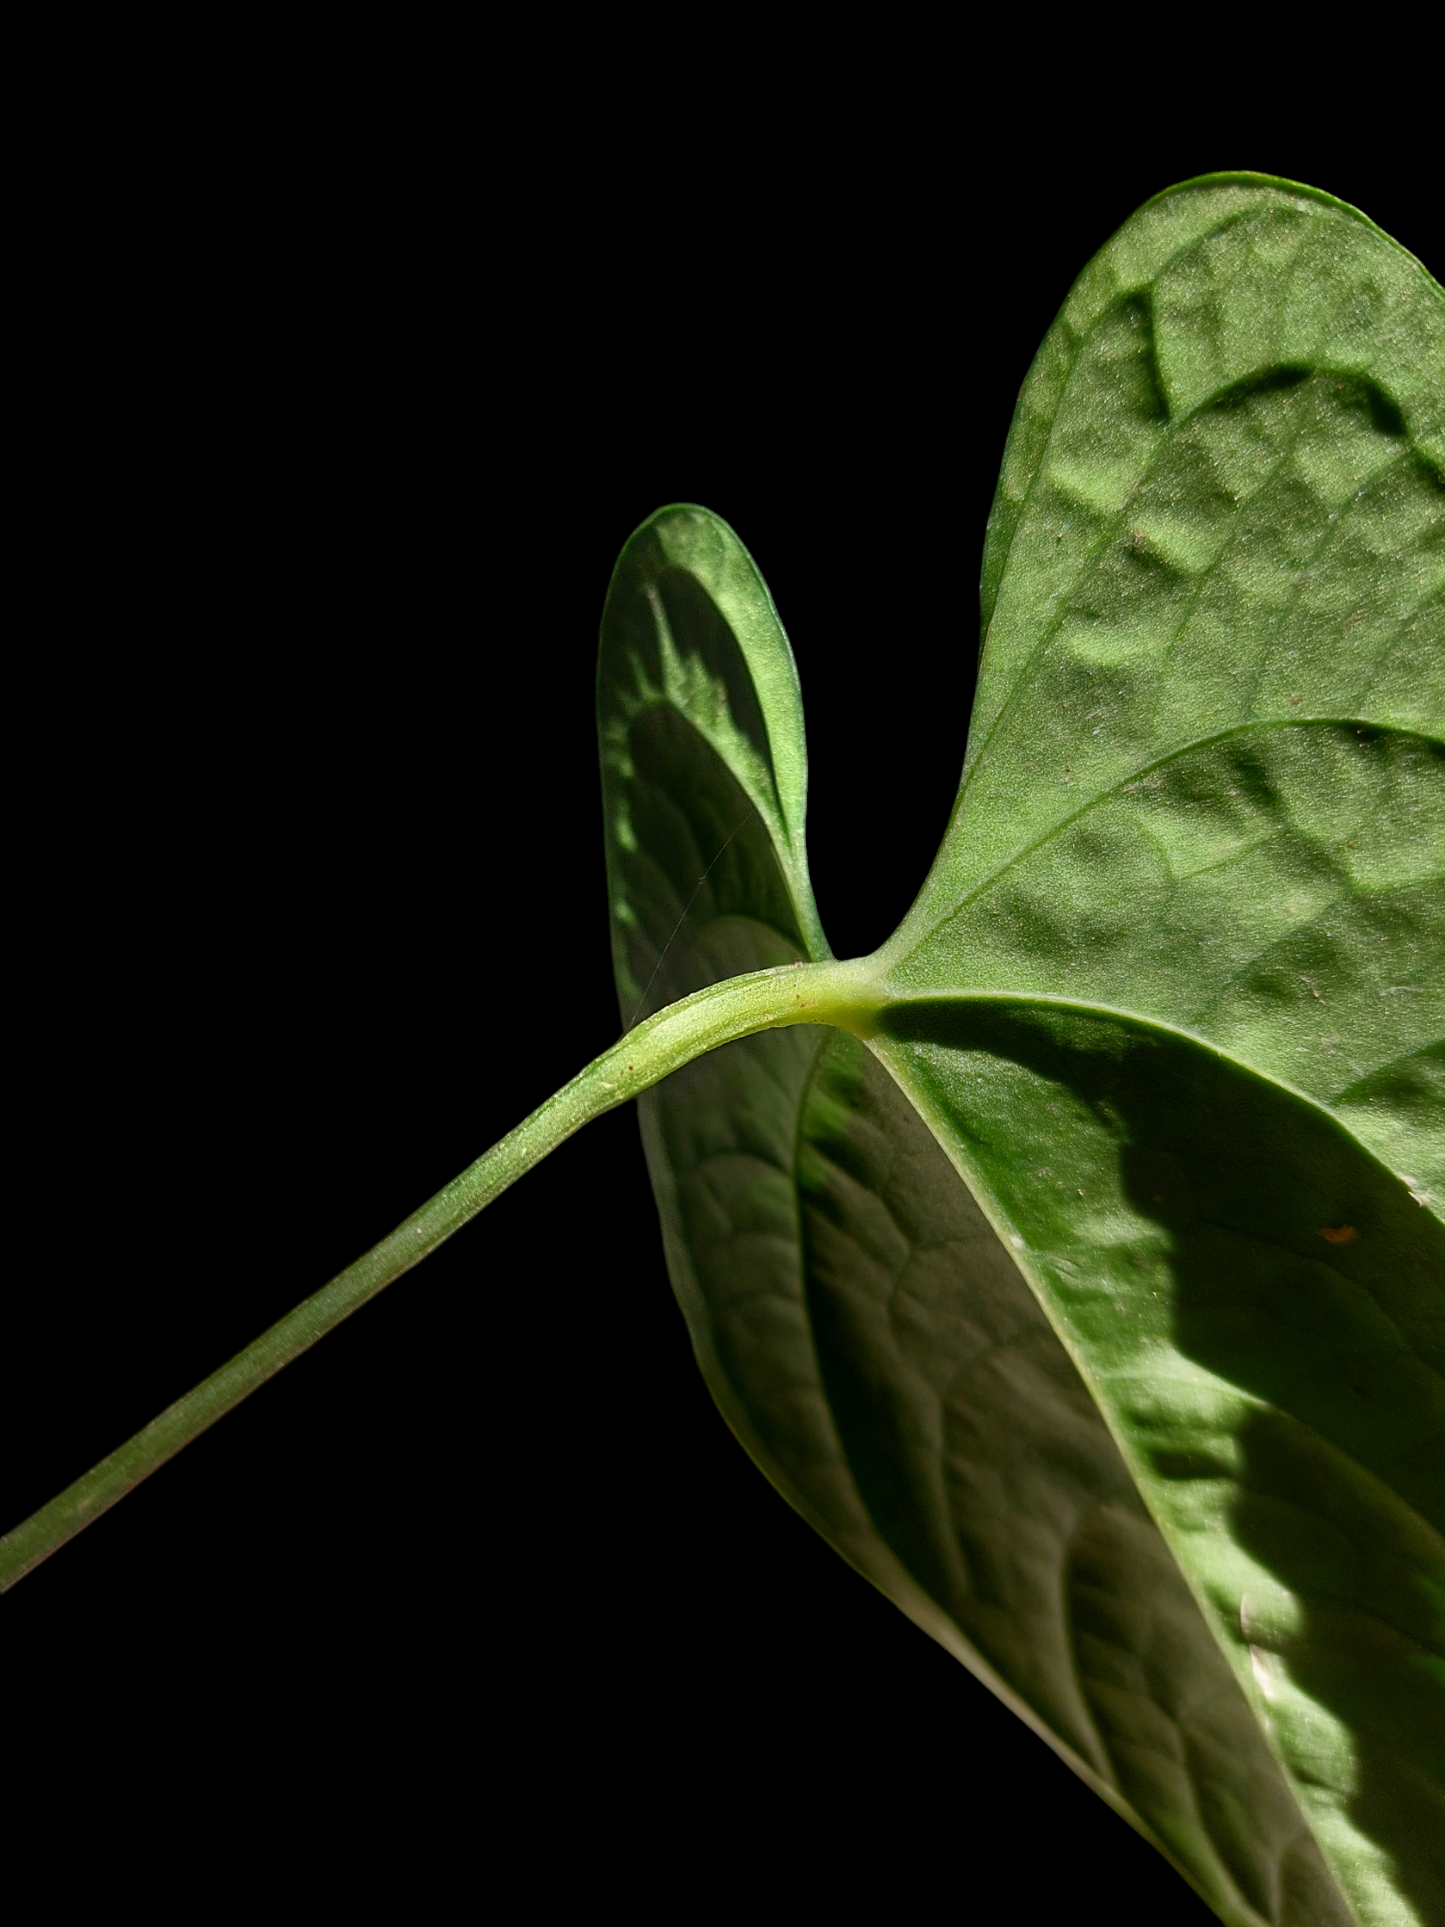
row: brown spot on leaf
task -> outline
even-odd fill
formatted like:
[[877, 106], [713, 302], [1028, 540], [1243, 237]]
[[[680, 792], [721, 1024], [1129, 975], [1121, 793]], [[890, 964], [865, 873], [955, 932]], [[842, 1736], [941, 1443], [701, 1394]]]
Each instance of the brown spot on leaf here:
[[1329, 1243], [1336, 1245], [1344, 1245], [1353, 1242], [1357, 1235], [1356, 1228], [1350, 1225], [1342, 1225], [1336, 1228], [1321, 1228], [1318, 1235]]

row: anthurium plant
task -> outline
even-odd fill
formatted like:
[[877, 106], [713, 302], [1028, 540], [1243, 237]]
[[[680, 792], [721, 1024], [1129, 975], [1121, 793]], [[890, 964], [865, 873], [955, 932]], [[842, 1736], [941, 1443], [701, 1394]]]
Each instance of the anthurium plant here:
[[[589, 1118], [636, 1100], [671, 1274], [702, 1372], [727, 1423], [767, 1477], [848, 1561], [978, 1677], [1166, 1857], [1231, 1927], [1392, 1927], [1445, 1921], [1445, 500], [1445, 296], [1421, 265], [1356, 211], [1320, 192], [1255, 175], [1189, 181], [1146, 204], [1084, 270], [1021, 391], [984, 549], [981, 673], [956, 802], [932, 871], [899, 930], [871, 957], [836, 960], [815, 910], [805, 848], [806, 752], [798, 679], [778, 612], [739, 537], [703, 507], [664, 507], [626, 542], [605, 601], [597, 711], [620, 1041], [364, 1257], [0, 1543], [0, 1580], [11, 1585], [239, 1400], [441, 1242]], [[903, 637], [868, 639], [876, 677], [911, 677]]]

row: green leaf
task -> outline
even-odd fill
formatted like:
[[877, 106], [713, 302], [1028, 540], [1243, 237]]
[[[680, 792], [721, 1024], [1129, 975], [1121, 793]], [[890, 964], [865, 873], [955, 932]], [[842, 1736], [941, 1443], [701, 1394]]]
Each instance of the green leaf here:
[[[962, 786], [941, 852], [909, 918], [874, 960], [879, 1030], [869, 1044], [811, 1025], [745, 1038], [673, 1074], [639, 1105], [671, 1271], [701, 1366], [726, 1419], [776, 1486], [850, 1561], [989, 1684], [1180, 1868], [1226, 1922], [1398, 1923], [1445, 1918], [1445, 1398], [1441, 926], [1445, 300], [1417, 263], [1349, 208], [1288, 184], [1237, 176], [1192, 183], [1148, 204], [1083, 273], [1023, 390], [985, 549], [983, 661]], [[624, 1022], [727, 975], [827, 955], [806, 879], [803, 733], [790, 652], [764, 587], [735, 536], [702, 509], [656, 515], [624, 550], [604, 615], [599, 687], [613, 928]]]

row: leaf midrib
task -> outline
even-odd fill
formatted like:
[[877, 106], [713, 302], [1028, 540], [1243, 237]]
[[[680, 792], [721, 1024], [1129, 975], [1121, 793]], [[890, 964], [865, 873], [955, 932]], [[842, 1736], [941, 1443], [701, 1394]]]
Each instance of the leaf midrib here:
[[1445, 740], [1421, 730], [1372, 720], [1366, 716], [1305, 716], [1250, 719], [1179, 745], [1149, 763], [1138, 765], [1118, 782], [1093, 792], [1074, 812], [1055, 821], [1031, 842], [1019, 847], [934, 919], [916, 929], [908, 919], [878, 954], [890, 970], [907, 961], [911, 955], [1020, 864], [1101, 803], [1119, 795], [1177, 759], [1233, 737], [1265, 731], [1325, 727], [1368, 729], [1445, 748]]
[[[1070, 612], [1065, 605], [1049, 620], [1019, 672], [976, 754], [971, 754], [948, 827], [961, 815], [966, 794], [998, 731], [1035, 684], [1041, 661]], [[1173, 655], [1200, 598], [1236, 540], [1241, 520], [1261, 492], [1275, 479], [1304, 433], [1305, 423], [1297, 423], [1279, 460], [1253, 491], [1237, 500], [1229, 519], [1229, 532], [1209, 565], [1202, 570], [1159, 660], [1166, 663]], [[1370, 474], [1366, 482], [1334, 513], [1302, 567], [1291, 572], [1297, 578], [1316, 566], [1322, 552], [1347, 524], [1364, 491], [1415, 456], [1414, 444], [1408, 443]], [[1074, 589], [1124, 526], [1127, 510], [1145, 484], [1174, 427], [1171, 423], [1158, 451], [1141, 475], [1103, 539], [1088, 553], [1068, 586]], [[1292, 579], [1290, 596], [1273, 616], [1247, 702], [1254, 704], [1270, 658], [1270, 644], [1296, 607], [1304, 585]], [[1180, 422], [1190, 420], [1229, 391], [1226, 387]], [[1412, 620], [1431, 602], [1429, 596], [1400, 621]], [[1311, 369], [1311, 377], [1327, 371], [1322, 366]], [[1064, 600], [1064, 590], [1054, 600]], [[1269, 719], [1290, 722], [1293, 718]]]
[[[914, 1007], [924, 1009], [953, 1004], [1041, 1006], [1084, 1016], [1129, 1023], [1202, 1049], [1231, 1068], [1272, 1087], [1308, 1107], [1346, 1137], [1367, 1159], [1398, 1184], [1403, 1177], [1353, 1131], [1345, 1119], [1314, 1095], [1221, 1046], [1216, 1040], [1182, 1025], [1125, 1007], [1042, 992], [991, 989], [983, 987], [955, 987], [935, 991], [889, 996], [880, 1003], [880, 1011], [885, 1013]], [[889, 1033], [887, 1041], [901, 1052], [923, 1040], [902, 1038]], [[1435, 1216], [1439, 1215], [1415, 1193], [1406, 1188], [1415, 1203]]]
[[[1132, 1822], [1192, 1882], [1192, 1877], [1162, 1844], [1125, 1794], [1119, 1767], [1100, 1730], [1095, 1713], [1081, 1684], [1082, 1674], [1074, 1664], [1075, 1713], [1095, 1747], [1095, 1759], [1087, 1759], [1030, 1705], [1030, 1714], [1052, 1746], [1072, 1764], [1083, 1759], [1091, 1774], [1104, 1783], [1127, 1810]], [[795, 1117], [791, 1185], [797, 1231], [799, 1302], [808, 1307], [808, 1241], [804, 1233], [801, 1189], [798, 1176], [804, 1117], [830, 1039], [821, 1038], [800, 1088]], [[996, 1679], [1005, 1677], [958, 1622], [945, 1601], [936, 1599], [910, 1571], [911, 1579], [953, 1627], [958, 1637]], [[858, 1489], [852, 1463], [829, 1406], [837, 1450], [857, 1493], [859, 1505], [871, 1531], [896, 1559], [900, 1557], [889, 1545]], [[892, 1227], [911, 1252], [920, 1249], [881, 1192], [868, 1185], [868, 1193], [884, 1210]], [[807, 1318], [808, 1339], [819, 1386], [827, 1386], [810, 1313]], [[1063, 1612], [1060, 1619], [1067, 1632], [1070, 1664], [1074, 1661], [1071, 1614]], [[1028, 1281], [1000, 1239], [1000, 1247], [1013, 1265], [1021, 1287], [1029, 1292]], [[888, 1320], [892, 1330], [897, 1279], [890, 1278]], [[814, 1143], [812, 1148], [840, 1170], [845, 1170], [824, 1146]], [[950, 1386], [983, 1361], [975, 1357], [950, 1380]], [[983, 1356], [992, 1356], [1008, 1347], [992, 1343]], [[1010, 1683], [1009, 1698], [1030, 1703]], [[932, 1133], [922, 1112], [917, 1112], [921, 1123]], [[912, 1097], [904, 1089], [900, 1094], [912, 1105]], [[965, 1181], [955, 1173], [957, 1183]]]

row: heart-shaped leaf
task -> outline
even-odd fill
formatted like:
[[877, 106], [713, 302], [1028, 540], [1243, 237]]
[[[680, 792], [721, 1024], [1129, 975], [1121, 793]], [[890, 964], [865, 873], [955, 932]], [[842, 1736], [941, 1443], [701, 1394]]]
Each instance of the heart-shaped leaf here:
[[[1444, 1917], [1445, 1464], [1441, 948], [1445, 300], [1417, 263], [1350, 209], [1289, 185], [1240, 176], [1189, 184], [1146, 206], [1084, 272], [1021, 395], [984, 556], [984, 659], [961, 791], [938, 861], [907, 920], [873, 962], [880, 1010], [870, 1043], [809, 1025], [747, 1038], [679, 1070], [640, 1104], [671, 1271], [705, 1375], [726, 1418], [769, 1477], [843, 1554], [1010, 1703], [1233, 1923], [1414, 1922]], [[733, 533], [702, 509], [656, 515], [623, 551], [604, 615], [599, 696], [615, 953], [625, 1022], [729, 975], [827, 956], [803, 860], [804, 749], [795, 671], [767, 592]]]

